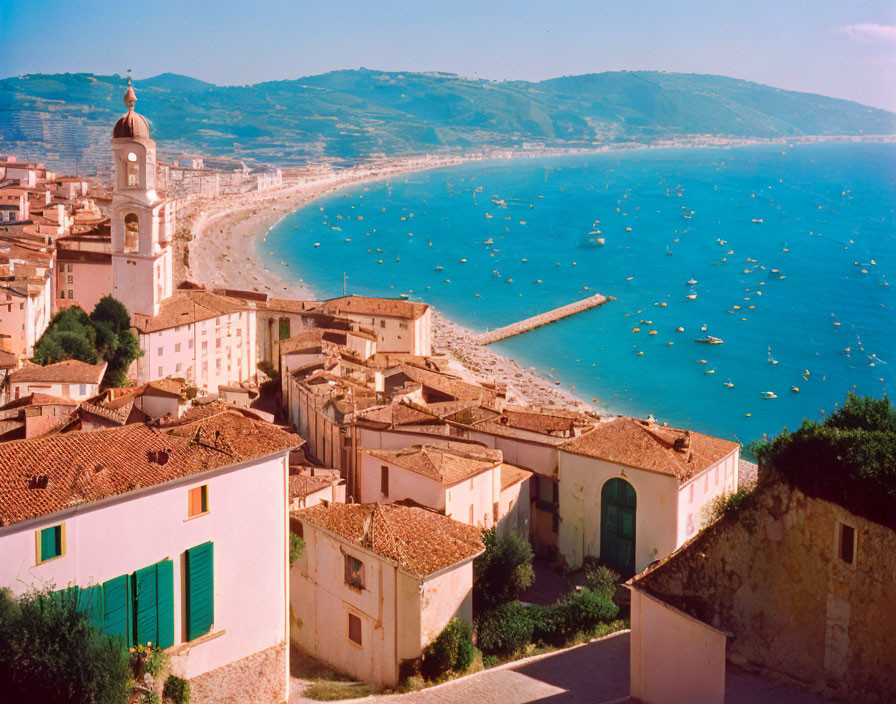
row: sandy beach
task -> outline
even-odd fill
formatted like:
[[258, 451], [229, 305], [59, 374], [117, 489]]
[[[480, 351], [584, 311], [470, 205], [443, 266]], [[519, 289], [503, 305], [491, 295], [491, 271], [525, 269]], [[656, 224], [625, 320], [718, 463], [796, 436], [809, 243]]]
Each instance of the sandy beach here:
[[[313, 301], [318, 296], [300, 282], [288, 282], [264, 266], [261, 254], [265, 234], [286, 215], [335, 190], [413, 172], [467, 162], [471, 159], [456, 158], [434, 159], [399, 159], [374, 168], [348, 169], [288, 183], [277, 189], [193, 201], [179, 211], [175, 258], [175, 277], [177, 281], [187, 280], [210, 287], [223, 287], [261, 292], [276, 297]], [[556, 382], [520, 365], [515, 361], [470, 341], [476, 333], [447, 319], [434, 309], [433, 314], [433, 346], [445, 354], [454, 372], [465, 378], [508, 384], [514, 401], [547, 407], [593, 407]]]

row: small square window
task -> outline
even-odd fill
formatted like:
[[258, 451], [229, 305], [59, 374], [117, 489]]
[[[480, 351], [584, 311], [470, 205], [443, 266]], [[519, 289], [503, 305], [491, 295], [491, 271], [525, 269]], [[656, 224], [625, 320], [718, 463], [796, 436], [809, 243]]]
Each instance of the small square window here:
[[203, 485], [189, 490], [188, 495], [189, 499], [188, 516], [192, 517], [204, 514], [209, 511], [208, 502], [208, 485]]
[[358, 645], [362, 645], [362, 638], [361, 621], [359, 617], [350, 613], [348, 615], [348, 636], [350, 640]]
[[364, 590], [363, 569], [363, 562], [356, 558], [350, 555], [345, 555], [345, 583], [349, 586], [360, 590]]
[[854, 528], [846, 524], [840, 523], [838, 533], [838, 556], [844, 562], [850, 565], [854, 564], [855, 557], [856, 537]]
[[386, 326], [386, 321], [384, 320], [380, 320], [380, 326], [381, 328], [385, 328]]
[[64, 524], [54, 526], [42, 529], [36, 532], [37, 544], [37, 564], [45, 562], [64, 555], [65, 541]]

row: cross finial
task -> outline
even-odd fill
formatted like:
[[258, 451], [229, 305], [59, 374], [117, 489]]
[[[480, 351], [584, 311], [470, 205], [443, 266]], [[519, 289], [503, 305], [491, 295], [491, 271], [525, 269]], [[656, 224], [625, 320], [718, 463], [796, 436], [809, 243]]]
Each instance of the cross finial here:
[[132, 86], [132, 82], [131, 69], [128, 69], [128, 86], [127, 91], [124, 97], [124, 102], [129, 112], [133, 111], [136, 100], [136, 96]]

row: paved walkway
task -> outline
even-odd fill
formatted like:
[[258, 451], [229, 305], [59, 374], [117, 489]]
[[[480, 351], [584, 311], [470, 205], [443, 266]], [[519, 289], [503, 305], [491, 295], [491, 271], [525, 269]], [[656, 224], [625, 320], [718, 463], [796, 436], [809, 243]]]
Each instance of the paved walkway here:
[[[350, 701], [373, 704], [527, 704], [534, 702], [549, 704], [619, 704], [629, 701], [629, 631], [624, 631], [591, 643], [495, 668], [414, 693], [373, 697]], [[826, 699], [793, 686], [764, 678], [729, 664], [726, 671], [726, 704], [828, 704]], [[289, 704], [311, 704], [311, 700], [301, 697], [302, 680], [293, 679], [293, 689]]]

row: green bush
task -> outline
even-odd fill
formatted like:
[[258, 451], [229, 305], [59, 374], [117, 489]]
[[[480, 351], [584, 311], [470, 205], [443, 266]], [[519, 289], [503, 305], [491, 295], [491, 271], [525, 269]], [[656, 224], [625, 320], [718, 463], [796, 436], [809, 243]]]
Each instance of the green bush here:
[[472, 630], [469, 624], [457, 618], [452, 618], [439, 635], [427, 647], [424, 651], [421, 667], [422, 674], [428, 680], [436, 680], [451, 671], [460, 672], [465, 671], [473, 662], [476, 650], [472, 643]]
[[157, 693], [150, 691], [145, 693], [144, 693], [141, 699], [141, 704], [161, 704], [160, 699]]
[[584, 588], [579, 591], [566, 595], [553, 605], [541, 607], [534, 607], [532, 616], [533, 620], [533, 639], [549, 645], [560, 646], [573, 639], [579, 633], [589, 634], [601, 623], [611, 621], [617, 617], [619, 609], [612, 599], [612, 595]]
[[304, 553], [305, 545], [303, 538], [294, 532], [290, 531], [289, 538], [289, 565], [292, 566], [295, 562]]
[[741, 487], [735, 492], [718, 496], [713, 499], [704, 506], [701, 510], [701, 520], [704, 527], [725, 515], [732, 515], [737, 513], [747, 498], [752, 494], [755, 489], [755, 484], [748, 484]]
[[485, 552], [474, 561], [474, 607], [477, 612], [491, 609], [516, 600], [531, 585], [534, 575], [532, 567], [533, 551], [528, 541], [512, 531], [501, 537], [497, 536], [496, 529], [483, 531], [483, 541], [485, 545]]
[[166, 700], [170, 700], [174, 704], [188, 704], [190, 700], [190, 682], [174, 675], [169, 675], [165, 682], [163, 689], [163, 696]]
[[102, 634], [90, 625], [87, 615], [79, 608], [77, 591], [73, 590], [54, 594], [34, 593], [14, 599], [8, 589], [0, 590], [0, 690], [4, 701], [38, 704], [120, 704], [126, 700], [130, 692], [129, 684], [131, 677], [128, 654], [114, 638]]
[[480, 616], [477, 625], [477, 645], [484, 653], [491, 654], [509, 655], [522, 649], [532, 641], [534, 624], [531, 611], [539, 607], [528, 607], [518, 602], [509, 602], [487, 612]]
[[611, 597], [615, 594], [617, 586], [621, 579], [621, 575], [605, 565], [595, 565], [588, 569], [585, 576], [586, 580], [586, 585], [591, 591], [602, 594], [607, 594]]

